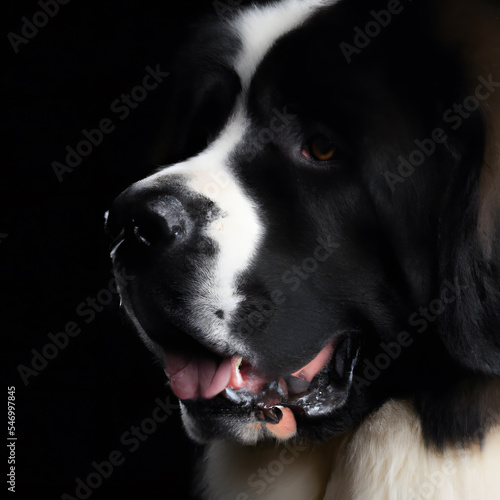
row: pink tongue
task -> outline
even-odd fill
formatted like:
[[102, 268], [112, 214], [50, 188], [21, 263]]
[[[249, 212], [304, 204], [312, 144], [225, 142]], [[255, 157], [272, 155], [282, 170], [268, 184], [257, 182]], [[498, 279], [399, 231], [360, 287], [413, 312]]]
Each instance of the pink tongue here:
[[[165, 372], [169, 377], [172, 390], [180, 399], [192, 399], [200, 397], [207, 399], [213, 398], [227, 387], [238, 389], [245, 387], [252, 393], [259, 393], [265, 384], [272, 380], [256, 372], [251, 365], [244, 361], [238, 366], [240, 358], [235, 356], [229, 359], [224, 359], [218, 366], [214, 360], [192, 357], [169, 353], [165, 355], [166, 367]], [[318, 372], [331, 360], [334, 348], [333, 341], [323, 348], [320, 352], [312, 361], [292, 375], [296, 377], [311, 381]]]
[[189, 359], [179, 355], [166, 354], [166, 367], [165, 371], [170, 379], [171, 387], [176, 396], [182, 399], [192, 399], [200, 397], [209, 399], [222, 392], [229, 382], [231, 375], [231, 359], [225, 359], [218, 367], [214, 360], [199, 358], [193, 358]]

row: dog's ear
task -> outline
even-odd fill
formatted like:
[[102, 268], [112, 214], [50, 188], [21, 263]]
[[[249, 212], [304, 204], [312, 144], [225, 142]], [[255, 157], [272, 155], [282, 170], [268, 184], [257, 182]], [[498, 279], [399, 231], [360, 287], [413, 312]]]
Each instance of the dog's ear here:
[[[438, 317], [440, 332], [448, 351], [457, 362], [476, 372], [491, 375], [500, 375], [500, 161], [497, 126], [489, 104], [484, 102], [481, 108], [461, 123], [450, 143], [455, 163], [451, 180], [442, 208], [440, 223], [439, 248], [441, 287], [453, 291], [446, 294], [443, 314]], [[478, 78], [483, 85], [492, 80], [492, 75]], [[496, 88], [491, 83], [490, 92]]]
[[[465, 53], [460, 49], [470, 84], [453, 110], [464, 113], [455, 123], [451, 147], [454, 152], [455, 163], [452, 178], [441, 214], [440, 254], [441, 284], [445, 286], [445, 280], [455, 285], [454, 299], [439, 318], [441, 335], [450, 354], [460, 363], [477, 372], [500, 375], [500, 112], [500, 72], [498, 64], [498, 52], [500, 48], [500, 35], [496, 20], [500, 10], [493, 2], [455, 2], [453, 7], [455, 15], [450, 15], [449, 6], [442, 11], [443, 26], [441, 32], [454, 47], [474, 47]], [[478, 110], [470, 112], [479, 105]]]
[[220, 130], [225, 123], [233, 107], [241, 86], [238, 75], [231, 67], [231, 61], [238, 46], [238, 42], [220, 19], [211, 19], [192, 28], [192, 32], [187, 38], [191, 41], [181, 49], [174, 61], [171, 74], [172, 84], [171, 98], [166, 111], [166, 119], [155, 155], [154, 162], [158, 164], [172, 164], [186, 159], [202, 151]]

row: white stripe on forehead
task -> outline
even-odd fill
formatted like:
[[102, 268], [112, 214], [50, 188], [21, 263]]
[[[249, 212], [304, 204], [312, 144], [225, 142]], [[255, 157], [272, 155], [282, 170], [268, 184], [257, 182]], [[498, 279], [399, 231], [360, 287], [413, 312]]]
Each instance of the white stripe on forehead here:
[[267, 53], [277, 40], [287, 33], [301, 25], [315, 12], [321, 7], [334, 4], [337, 0], [283, 0], [265, 7], [254, 5], [242, 11], [231, 23], [231, 27], [238, 37], [242, 45], [241, 51], [237, 55], [234, 63], [234, 68], [240, 77], [244, 91], [248, 88], [253, 75]]
[[246, 91], [257, 68], [277, 40], [307, 20], [309, 16], [322, 6], [333, 4], [338, 0], [282, 0], [270, 5], [258, 7], [254, 5], [243, 9], [225, 25], [240, 41], [241, 45], [232, 63], [241, 80], [243, 92], [238, 98], [231, 117], [217, 139], [196, 157], [162, 170], [140, 182], [146, 184], [168, 181], [171, 176], [179, 176], [188, 190], [194, 194], [203, 196], [213, 201], [221, 214], [220, 218], [211, 221], [205, 229], [205, 233], [217, 246], [216, 260], [201, 264], [197, 274], [191, 283], [186, 283], [186, 290], [189, 295], [186, 319], [194, 331], [202, 331], [205, 343], [224, 352], [238, 353], [248, 359], [255, 361], [247, 350], [244, 341], [236, 340], [229, 327], [230, 320], [245, 298], [238, 293], [237, 280], [242, 273], [249, 269], [256, 256], [265, 233], [265, 223], [258, 207], [245, 190], [231, 167], [231, 155], [244, 139], [248, 128], [248, 117], [245, 107]]

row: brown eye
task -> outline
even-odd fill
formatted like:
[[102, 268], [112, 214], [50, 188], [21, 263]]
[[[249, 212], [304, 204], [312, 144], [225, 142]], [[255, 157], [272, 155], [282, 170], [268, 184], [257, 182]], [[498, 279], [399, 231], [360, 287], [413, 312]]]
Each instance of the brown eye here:
[[319, 161], [326, 161], [330, 160], [334, 157], [336, 150], [331, 140], [324, 136], [319, 136], [311, 141], [309, 149], [311, 156], [315, 159]]

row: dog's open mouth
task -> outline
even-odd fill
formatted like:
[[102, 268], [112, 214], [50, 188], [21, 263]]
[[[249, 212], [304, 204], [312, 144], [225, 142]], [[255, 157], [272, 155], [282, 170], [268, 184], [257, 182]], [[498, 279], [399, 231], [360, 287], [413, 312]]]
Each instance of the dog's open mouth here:
[[297, 419], [326, 415], [346, 402], [351, 383], [358, 352], [350, 335], [344, 334], [334, 338], [308, 363], [300, 369], [288, 375], [271, 378], [262, 373], [240, 356], [217, 360], [196, 355], [191, 357], [184, 355], [169, 353], [165, 355], [167, 374], [173, 391], [182, 401], [192, 400], [218, 407], [236, 407], [246, 410], [253, 415], [256, 423], [263, 423], [282, 439], [295, 432]]
[[[242, 389], [246, 389], [246, 393], [253, 395], [265, 393], [264, 388], [270, 385], [273, 381], [260, 372], [248, 362], [239, 356], [225, 359], [217, 366], [215, 360], [196, 357], [188, 359], [184, 356], [167, 353], [166, 358], [166, 371], [169, 376], [173, 392], [181, 399], [193, 399], [199, 397], [209, 399], [226, 390], [233, 394]], [[276, 381], [282, 393], [287, 397], [289, 393], [296, 394], [303, 392], [308, 388], [309, 384], [322, 368], [332, 359], [334, 341], [330, 341], [312, 361], [299, 370], [285, 378], [279, 377]]]

